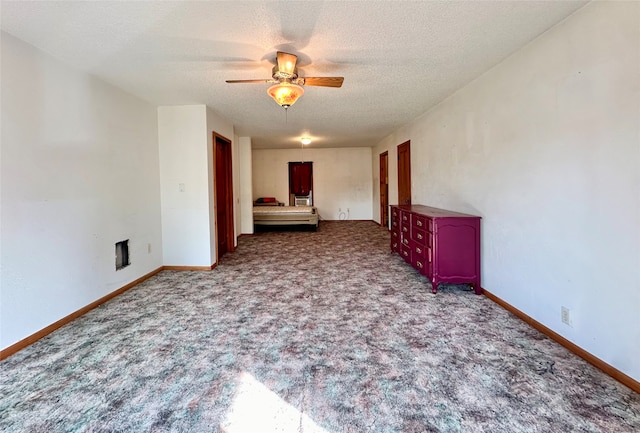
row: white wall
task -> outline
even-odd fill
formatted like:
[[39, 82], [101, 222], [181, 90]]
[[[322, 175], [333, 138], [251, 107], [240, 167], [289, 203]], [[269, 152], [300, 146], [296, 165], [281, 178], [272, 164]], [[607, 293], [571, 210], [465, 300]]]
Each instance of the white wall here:
[[[483, 217], [483, 287], [631, 377], [640, 380], [640, 190], [640, 2], [597, 2], [591, 3], [409, 125], [382, 141], [373, 152], [374, 168], [380, 151], [390, 149], [390, 162], [396, 145], [411, 139], [413, 202], [478, 214]], [[561, 305], [571, 309], [572, 326], [561, 322]], [[392, 176], [392, 190], [397, 188], [397, 176]]]
[[253, 223], [252, 204], [253, 200], [252, 191], [252, 144], [251, 137], [240, 137], [238, 141], [239, 156], [238, 160], [239, 174], [239, 186], [240, 190], [239, 199], [240, 229], [240, 233], [247, 234], [252, 234], [254, 230]]
[[162, 213], [162, 231], [164, 264], [171, 266], [211, 266], [215, 261], [215, 257], [212, 253], [210, 224], [209, 143], [207, 132], [206, 105], [192, 105], [190, 106], [163, 106], [158, 108], [158, 128], [160, 159], [160, 174]]
[[[156, 112], [155, 108], [91, 76], [71, 69], [31, 46], [2, 32], [1, 129], [1, 268], [0, 347], [5, 348], [157, 268], [162, 265], [161, 231]], [[115, 242], [130, 239], [131, 266], [115, 271]]]
[[[234, 134], [233, 125], [217, 115], [209, 108], [204, 105], [189, 105], [187, 106], [164, 106], [158, 108], [158, 127], [160, 158], [160, 174], [162, 205], [162, 221], [164, 265], [171, 266], [180, 266], [207, 267], [216, 263], [216, 221], [213, 152], [213, 131], [232, 142], [233, 171], [238, 171], [235, 167], [237, 155], [233, 141]], [[238, 195], [239, 188], [234, 174], [234, 198]]]
[[[371, 148], [350, 148], [320, 149], [306, 148], [302, 151], [298, 149], [279, 149], [273, 150], [253, 149], [253, 199], [268, 196], [274, 196], [280, 201], [288, 205], [288, 162], [313, 161], [313, 192], [314, 204], [318, 209], [321, 219], [328, 220], [335, 220], [347, 218], [358, 220], [372, 220], [372, 193]], [[340, 212], [344, 213], [341, 218]]]

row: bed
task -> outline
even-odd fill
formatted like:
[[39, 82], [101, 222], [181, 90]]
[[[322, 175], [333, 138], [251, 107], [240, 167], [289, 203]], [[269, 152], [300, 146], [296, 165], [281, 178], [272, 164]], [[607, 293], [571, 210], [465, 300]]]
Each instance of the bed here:
[[271, 226], [301, 226], [302, 228], [317, 229], [319, 222], [318, 210], [313, 206], [284, 206], [284, 204], [279, 202], [261, 202], [255, 201], [253, 209], [253, 216], [254, 226], [258, 227]]

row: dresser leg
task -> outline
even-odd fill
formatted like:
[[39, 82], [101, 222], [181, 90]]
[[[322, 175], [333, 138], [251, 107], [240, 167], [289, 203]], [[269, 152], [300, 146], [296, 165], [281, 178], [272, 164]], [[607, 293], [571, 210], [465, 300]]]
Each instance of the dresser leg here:
[[435, 294], [437, 293], [437, 287], [438, 283], [436, 282], [432, 282], [432, 293]]

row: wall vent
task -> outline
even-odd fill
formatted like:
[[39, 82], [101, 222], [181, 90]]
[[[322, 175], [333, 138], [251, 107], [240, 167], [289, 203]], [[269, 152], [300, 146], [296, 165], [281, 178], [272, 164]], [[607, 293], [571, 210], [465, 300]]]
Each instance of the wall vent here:
[[129, 253], [129, 240], [123, 240], [115, 244], [115, 264], [116, 270], [122, 269], [130, 264]]

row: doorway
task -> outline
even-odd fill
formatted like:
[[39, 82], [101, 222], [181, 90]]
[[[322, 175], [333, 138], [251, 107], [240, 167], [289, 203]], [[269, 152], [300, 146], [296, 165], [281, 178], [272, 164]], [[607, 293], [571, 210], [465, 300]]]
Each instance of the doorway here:
[[224, 254], [235, 250], [234, 233], [233, 204], [232, 154], [231, 151], [231, 141], [213, 132], [214, 160], [215, 171], [214, 173], [215, 191], [216, 226], [217, 244], [217, 262]]
[[411, 205], [411, 172], [410, 149], [410, 141], [407, 141], [397, 146], [398, 158], [398, 203], [401, 205]]
[[388, 152], [386, 151], [380, 154], [380, 219], [381, 225], [388, 228], [388, 169]]

